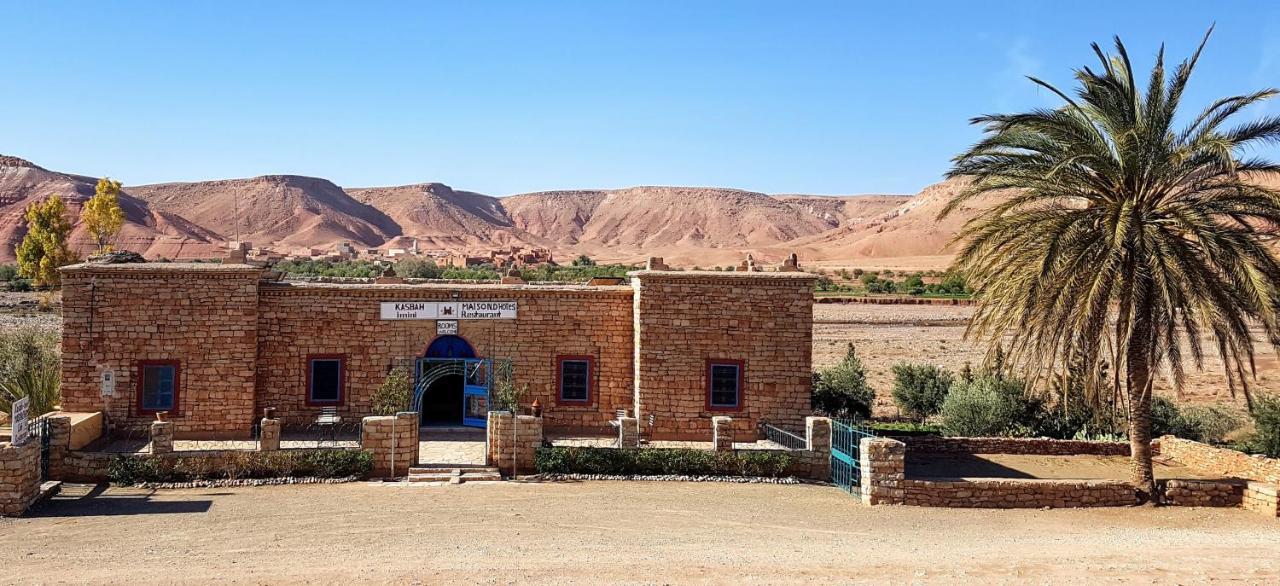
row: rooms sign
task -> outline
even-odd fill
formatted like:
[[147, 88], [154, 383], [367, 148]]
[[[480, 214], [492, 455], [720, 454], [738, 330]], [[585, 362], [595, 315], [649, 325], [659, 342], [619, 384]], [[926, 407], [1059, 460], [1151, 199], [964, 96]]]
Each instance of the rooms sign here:
[[381, 320], [466, 320], [517, 319], [517, 301], [460, 301], [438, 302], [404, 301], [402, 302], [382, 302], [380, 306]]

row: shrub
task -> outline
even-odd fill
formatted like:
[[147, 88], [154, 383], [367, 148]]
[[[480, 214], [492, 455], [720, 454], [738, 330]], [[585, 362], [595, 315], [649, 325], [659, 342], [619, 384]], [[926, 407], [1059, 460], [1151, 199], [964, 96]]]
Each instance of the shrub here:
[[984, 374], [969, 380], [959, 379], [954, 381], [940, 409], [941, 424], [945, 435], [968, 437], [1003, 436], [1021, 436], [1034, 435], [1043, 409], [1043, 402], [1026, 394], [1025, 383], [1018, 379], [989, 374]]
[[1181, 407], [1172, 400], [1162, 397], [1153, 397], [1151, 406], [1152, 430], [1153, 436], [1172, 435], [1186, 439], [1203, 442], [1222, 442], [1228, 434], [1240, 427], [1242, 423], [1241, 417], [1227, 409], [1215, 406], [1191, 406]]
[[1255, 431], [1248, 441], [1247, 446], [1250, 451], [1263, 454], [1272, 457], [1280, 457], [1280, 396], [1272, 395], [1264, 395], [1255, 400], [1251, 410], [1250, 415], [1254, 423]]
[[907, 422], [875, 422], [870, 424], [871, 429], [879, 435], [890, 436], [933, 436], [942, 435], [943, 431], [941, 426], [934, 424]]
[[187, 482], [196, 480], [307, 477], [333, 478], [365, 477], [372, 471], [373, 458], [371, 453], [363, 450], [335, 450], [288, 450], [268, 452], [237, 451], [214, 455], [167, 457], [120, 455], [113, 458], [108, 467], [108, 480], [114, 484], [131, 485], [140, 483]]
[[402, 259], [396, 263], [394, 268], [397, 275], [406, 278], [439, 279], [444, 271], [431, 259], [410, 256]]
[[894, 381], [893, 398], [898, 407], [911, 419], [921, 421], [933, 415], [937, 414], [955, 377], [951, 372], [933, 365], [925, 364], [900, 363], [893, 366]]
[[572, 474], [633, 475], [745, 476], [779, 477], [785, 473], [791, 462], [790, 454], [778, 451], [750, 450], [723, 452], [689, 449], [631, 449], [568, 447], [542, 447], [535, 452], [535, 466], [538, 473]]
[[813, 376], [811, 404], [815, 412], [834, 417], [864, 419], [870, 416], [875, 397], [875, 391], [867, 384], [865, 368], [857, 356], [853, 344], [849, 344], [844, 360], [835, 366], [815, 372]]
[[33, 327], [21, 327], [0, 331], [0, 411], [11, 414], [12, 402], [25, 397], [30, 400], [29, 415], [35, 417], [51, 411], [60, 401], [60, 338], [58, 334]]
[[372, 397], [372, 409], [374, 414], [381, 415], [392, 415], [399, 412], [409, 410], [411, 406], [413, 387], [408, 371], [402, 367], [396, 367], [389, 373]]

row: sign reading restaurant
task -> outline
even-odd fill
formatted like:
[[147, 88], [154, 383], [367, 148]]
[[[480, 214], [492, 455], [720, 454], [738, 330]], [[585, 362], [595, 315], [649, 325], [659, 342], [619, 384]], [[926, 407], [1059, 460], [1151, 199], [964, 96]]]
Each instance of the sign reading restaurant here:
[[401, 302], [382, 302], [380, 306], [380, 315], [383, 320], [462, 320], [517, 319], [517, 301], [449, 301], [445, 302], [403, 301]]

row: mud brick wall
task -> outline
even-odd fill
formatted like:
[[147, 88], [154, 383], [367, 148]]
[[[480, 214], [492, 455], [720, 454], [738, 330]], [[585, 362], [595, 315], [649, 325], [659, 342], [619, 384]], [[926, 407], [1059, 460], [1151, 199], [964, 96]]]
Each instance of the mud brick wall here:
[[[804, 273], [741, 273], [642, 271], [632, 273], [632, 285], [635, 290], [635, 394], [642, 423], [654, 414], [654, 438], [709, 439], [710, 417], [718, 415], [732, 416], [735, 434], [740, 440], [758, 436], [757, 423], [763, 419], [781, 427], [799, 428], [810, 411], [813, 288], [815, 277]], [[706, 404], [708, 359], [743, 360], [744, 395], [740, 408], [732, 411], [709, 410]]]
[[23, 446], [14, 446], [9, 443], [0, 443], [0, 516], [20, 516], [38, 498], [40, 489], [40, 448], [38, 439], [31, 438]]
[[987, 508], [1043, 508], [1129, 506], [1137, 503], [1133, 485], [1127, 482], [1108, 480], [982, 479], [962, 480], [934, 480], [906, 479], [902, 482], [903, 504], [917, 506]]
[[[412, 370], [414, 358], [422, 355], [437, 333], [435, 320], [380, 320], [380, 303], [398, 301], [517, 301], [517, 320], [459, 320], [459, 335], [470, 343], [479, 357], [512, 360], [515, 383], [529, 386], [524, 406], [537, 399], [543, 407], [547, 426], [552, 429], [607, 433], [616, 409], [633, 409], [631, 288], [627, 287], [461, 285], [457, 284], [397, 285], [281, 284], [263, 283], [259, 313], [258, 395], [259, 407], [273, 406], [285, 421], [312, 420], [321, 408], [306, 406], [306, 361], [309, 354], [340, 354], [346, 356], [344, 400], [338, 412], [347, 417], [360, 417], [371, 413], [371, 397], [393, 366], [404, 365]], [[557, 405], [556, 372], [558, 355], [591, 355], [594, 369], [589, 405]]]
[[374, 416], [364, 417], [362, 421], [361, 448], [372, 453], [373, 459], [372, 476], [384, 478], [404, 476], [408, 474], [408, 469], [417, 463], [419, 450], [419, 427], [418, 414], [414, 412], [402, 412], [392, 416]]
[[1158, 445], [1158, 452], [1161, 456], [1170, 458], [1201, 474], [1253, 480], [1273, 484], [1280, 484], [1280, 460], [1257, 455], [1250, 455], [1234, 450], [1218, 448], [1201, 443], [1172, 436], [1162, 436], [1155, 441]]
[[[138, 362], [144, 360], [175, 360], [179, 362], [179, 393], [176, 411], [170, 413], [177, 435], [248, 435], [253, 415], [257, 346], [258, 302], [257, 285], [262, 270], [246, 265], [151, 263], [110, 265], [80, 264], [62, 268], [63, 306], [62, 407], [67, 411], [105, 411], [110, 422], [119, 427], [145, 429], [155, 416], [137, 412]], [[101, 398], [98, 378], [101, 369], [113, 368], [117, 376], [114, 396]]]
[[534, 457], [536, 449], [543, 444], [543, 418], [525, 415], [515, 416], [508, 412], [491, 412], [488, 417], [487, 426], [487, 464], [498, 467], [504, 475], [531, 474], [535, 472]]
[[1062, 440], [1042, 438], [964, 438], [952, 437], [908, 436], [900, 439], [907, 444], [907, 455], [935, 453], [1051, 455], [1087, 455], [1128, 456], [1130, 447], [1127, 443], [1077, 440]]

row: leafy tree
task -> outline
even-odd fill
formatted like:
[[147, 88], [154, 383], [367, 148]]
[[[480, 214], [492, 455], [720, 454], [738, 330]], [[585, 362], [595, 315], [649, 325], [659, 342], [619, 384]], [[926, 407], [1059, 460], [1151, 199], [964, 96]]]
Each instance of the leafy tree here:
[[1006, 377], [989, 372], [969, 380], [958, 379], [953, 382], [940, 408], [939, 415], [945, 435], [967, 437], [1014, 436], [1027, 436], [1036, 434], [1043, 411], [1043, 403], [1027, 394], [1025, 382], [1020, 379]]
[[409, 410], [412, 402], [412, 385], [408, 369], [401, 367], [396, 367], [389, 372], [383, 382], [375, 392], [372, 398], [372, 412], [379, 415], [393, 415], [399, 412]]
[[813, 374], [812, 407], [817, 412], [836, 417], [865, 419], [869, 417], [874, 403], [875, 391], [868, 385], [865, 369], [855, 350], [854, 345], [849, 343], [845, 357], [841, 363]]
[[439, 279], [443, 273], [442, 269], [431, 259], [416, 257], [405, 257], [395, 264], [395, 273], [401, 277], [410, 278]]
[[577, 267], [592, 267], [596, 265], [596, 262], [587, 255], [583, 254], [578, 257], [572, 261], [572, 266]]
[[121, 230], [124, 220], [124, 214], [120, 206], [118, 197], [122, 186], [121, 182], [104, 177], [97, 182], [94, 195], [82, 206], [81, 220], [86, 229], [95, 240], [98, 252], [108, 252], [112, 249], [110, 242]]
[[32, 279], [37, 286], [56, 286], [59, 282], [57, 268], [74, 262], [75, 258], [67, 246], [67, 238], [73, 226], [66, 216], [66, 206], [59, 196], [53, 195], [43, 201], [32, 204], [26, 211], [27, 232], [17, 251], [19, 271], [22, 276]]
[[1031, 80], [1064, 101], [1062, 107], [974, 118], [987, 132], [981, 141], [957, 157], [948, 177], [969, 179], [968, 185], [941, 212], [943, 217], [977, 196], [988, 196], [999, 202], [963, 226], [956, 263], [981, 301], [970, 323], [970, 334], [991, 343], [1010, 338], [1010, 360], [1030, 371], [1058, 371], [1078, 358], [1086, 371], [1094, 371], [1108, 358], [1127, 397], [1133, 480], [1143, 499], [1156, 499], [1150, 447], [1153, 374], [1163, 368], [1180, 389], [1188, 364], [1202, 368], [1203, 340], [1210, 338], [1221, 354], [1230, 389], [1250, 396], [1247, 376], [1255, 360], [1249, 326], [1258, 327], [1273, 346], [1280, 349], [1280, 264], [1269, 245], [1280, 222], [1280, 192], [1249, 180], [1259, 174], [1280, 172], [1276, 162], [1241, 156], [1251, 146], [1280, 142], [1280, 116], [1263, 117], [1232, 127], [1225, 126], [1240, 110], [1276, 95], [1274, 88], [1218, 100], [1199, 113], [1179, 113], [1184, 91], [1208, 38], [1208, 33], [1194, 54], [1167, 76], [1162, 48], [1145, 84], [1136, 78], [1125, 46], [1116, 38], [1114, 56], [1093, 45], [1100, 67], [1076, 70], [1076, 98], [1036, 78]]
[[899, 363], [891, 367], [894, 377], [893, 398], [900, 409], [909, 417], [917, 421], [922, 421], [938, 412], [955, 377], [950, 371], [928, 364]]

